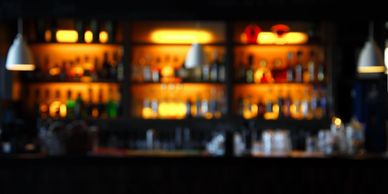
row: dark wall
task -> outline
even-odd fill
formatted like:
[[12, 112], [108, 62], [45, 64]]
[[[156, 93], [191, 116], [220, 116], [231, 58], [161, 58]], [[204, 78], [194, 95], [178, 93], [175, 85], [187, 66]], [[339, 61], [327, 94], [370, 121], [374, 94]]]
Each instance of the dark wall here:
[[[94, 17], [141, 18], [149, 18], [158, 19], [160, 15], [171, 18], [190, 18], [237, 19], [248, 18], [273, 19], [277, 18], [282, 19], [286, 18], [291, 19], [353, 19], [387, 18], [385, 11], [384, 1], [377, 0], [361, 1], [345, 1], [343, 2], [335, 0], [171, 0], [123, 1], [115, 0], [100, 2], [88, 0], [84, 1], [68, 0], [38, 0], [34, 1], [20, 0], [4, 0], [0, 2], [0, 17], [33, 16], [56, 16], [60, 17], [71, 16]], [[366, 14], [366, 11], [372, 12]]]

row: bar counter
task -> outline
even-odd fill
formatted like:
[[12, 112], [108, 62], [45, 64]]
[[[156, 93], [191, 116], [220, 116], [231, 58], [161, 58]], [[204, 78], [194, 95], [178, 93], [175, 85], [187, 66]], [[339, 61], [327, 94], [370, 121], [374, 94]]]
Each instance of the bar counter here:
[[0, 157], [1, 170], [0, 182], [2, 193], [383, 193], [387, 192], [386, 184], [388, 180], [388, 154], [369, 154], [361, 156], [307, 156], [300, 153], [296, 153], [286, 156], [265, 157], [261, 156], [225, 157], [214, 157], [198, 153], [170, 152], [137, 152], [129, 152], [125, 155], [113, 154], [97, 154], [86, 156], [48, 156], [40, 154], [9, 155]]

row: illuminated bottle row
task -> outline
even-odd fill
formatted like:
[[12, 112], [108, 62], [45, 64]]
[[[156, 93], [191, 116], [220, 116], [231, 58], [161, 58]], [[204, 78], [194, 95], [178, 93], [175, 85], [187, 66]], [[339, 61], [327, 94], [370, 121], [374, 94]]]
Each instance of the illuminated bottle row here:
[[284, 91], [273, 91], [272, 89], [258, 97], [251, 95], [242, 96], [238, 97], [237, 110], [237, 114], [245, 119], [260, 118], [267, 120], [274, 120], [287, 118], [300, 120], [301, 119], [320, 119], [326, 116], [327, 112], [327, 101], [325, 91], [313, 89], [313, 90], [308, 89], [302, 90], [288, 90], [284, 96]]
[[226, 105], [224, 93], [221, 91], [217, 91], [214, 89], [209, 89], [209, 91], [206, 91], [207, 94], [201, 93], [197, 93], [191, 97], [183, 97], [179, 95], [180, 91], [162, 91], [162, 96], [160, 97], [150, 96], [143, 99], [141, 110], [141, 117], [145, 119], [173, 119], [196, 118], [204, 118], [206, 119], [219, 118], [226, 114]]
[[[35, 90], [35, 101], [34, 106], [35, 112], [39, 118], [44, 119], [52, 118], [53, 119], [74, 119], [97, 118], [115, 118], [121, 114], [121, 108], [120, 101], [115, 101], [112, 96], [112, 90], [104, 91], [101, 89], [99, 89], [98, 94], [98, 99], [96, 102], [93, 96], [94, 91], [90, 88], [88, 92], [88, 101], [86, 101], [81, 92], [75, 94], [71, 90], [67, 90], [66, 95], [66, 101], [61, 95], [61, 90], [55, 90], [55, 95], [53, 99], [50, 95], [50, 90], [48, 89], [42, 91], [38, 89]], [[108, 98], [105, 97], [106, 93], [108, 93]]]
[[281, 58], [274, 58], [271, 62], [264, 58], [255, 58], [254, 54], [249, 54], [247, 60], [246, 65], [242, 60], [237, 67], [237, 72], [235, 77], [237, 81], [241, 82], [250, 83], [284, 83], [288, 82], [311, 83], [316, 83], [325, 82], [326, 76], [326, 72], [325, 67], [322, 61], [318, 57], [316, 52], [312, 50], [309, 54], [307, 61], [303, 60], [303, 55], [304, 55], [302, 51], [292, 52], [288, 52], [286, 59], [288, 60], [284, 60]]
[[226, 73], [225, 65], [223, 61], [215, 51], [210, 60], [206, 63], [201, 65], [197, 68], [190, 70], [184, 68], [184, 56], [171, 55], [169, 54], [162, 56], [159, 55], [153, 56], [150, 54], [141, 57], [136, 61], [132, 68], [133, 68], [132, 80], [135, 82], [180, 82], [184, 81], [191, 82], [189, 81], [200, 82], [224, 82]]
[[104, 51], [102, 61], [93, 53], [92, 57], [89, 55], [81, 56], [77, 56], [73, 59], [67, 60], [56, 61], [48, 55], [44, 55], [41, 59], [40, 63], [36, 67], [35, 71], [29, 74], [29, 79], [37, 80], [54, 81], [83, 81], [85, 82], [106, 80], [119, 81], [124, 79], [124, 66], [122, 62], [121, 57], [118, 52], [109, 53]]
[[45, 20], [37, 20], [35, 26], [37, 38], [37, 42], [44, 43], [112, 43], [116, 42], [115, 38], [116, 30], [116, 26], [115, 22], [111, 21], [85, 20], [51, 20], [53, 21]]

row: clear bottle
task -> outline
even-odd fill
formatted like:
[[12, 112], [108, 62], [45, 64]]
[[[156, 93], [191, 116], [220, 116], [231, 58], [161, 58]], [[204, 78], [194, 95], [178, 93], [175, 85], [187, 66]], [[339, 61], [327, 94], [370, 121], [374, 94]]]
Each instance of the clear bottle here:
[[297, 64], [295, 66], [295, 82], [302, 82], [303, 80], [303, 66], [302, 55], [303, 55], [302, 51], [298, 51], [297, 54]]
[[253, 83], [254, 79], [254, 66], [253, 68], [254, 57], [253, 55], [249, 55], [248, 58], [248, 69], [246, 71], [246, 76], [245, 74], [246, 82], [249, 83]]
[[213, 59], [212, 63], [210, 67], [210, 81], [212, 82], [216, 82], [219, 78], [218, 79], [219, 74], [218, 76], [218, 71], [220, 64], [218, 52], [216, 49], [213, 53]]
[[226, 78], [226, 68], [225, 64], [226, 60], [225, 61], [226, 55], [223, 55], [223, 60], [220, 61], [218, 67], [218, 82], [225, 82]]
[[303, 74], [303, 81], [306, 83], [311, 83], [315, 81], [315, 77], [316, 61], [316, 55], [314, 51], [313, 50], [309, 52], [311, 53], [310, 54], [309, 59], [306, 66], [304, 71]]
[[294, 66], [293, 59], [294, 61], [294, 56], [293, 52], [289, 51], [291, 52], [288, 52], [287, 57], [287, 82], [293, 82], [295, 78], [294, 77]]

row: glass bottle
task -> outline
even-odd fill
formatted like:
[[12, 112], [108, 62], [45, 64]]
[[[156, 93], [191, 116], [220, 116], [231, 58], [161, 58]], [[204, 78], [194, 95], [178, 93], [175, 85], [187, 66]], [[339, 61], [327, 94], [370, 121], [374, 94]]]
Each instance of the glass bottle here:
[[67, 107], [67, 118], [70, 119], [74, 119], [75, 117], [75, 102], [72, 97], [72, 92], [73, 91], [69, 90], [67, 92], [66, 109]]
[[287, 57], [287, 82], [293, 82], [295, 78], [294, 77], [294, 66], [293, 62], [294, 56], [293, 52], [289, 51], [291, 52], [288, 52]]
[[216, 49], [213, 53], [213, 58], [210, 68], [210, 81], [212, 82], [216, 82], [218, 79], [218, 69], [220, 65], [219, 57], [218, 52]]
[[40, 117], [42, 119], [47, 119], [49, 116], [49, 104], [50, 96], [50, 92], [47, 88], [44, 93], [44, 99], [40, 101], [39, 107]]
[[117, 118], [118, 114], [118, 106], [114, 99], [113, 98], [113, 93], [112, 89], [109, 89], [109, 91], [108, 96], [109, 96], [106, 108], [107, 112], [108, 118]]
[[107, 50], [105, 53], [104, 51], [103, 58], [102, 69], [102, 73], [101, 78], [104, 79], [109, 80], [111, 77], [110, 71], [111, 69], [111, 65], [109, 61], [109, 56]]
[[245, 74], [246, 82], [248, 83], [252, 83], [254, 78], [253, 75], [254, 77], [253, 73], [254, 75], [254, 68], [253, 70], [254, 66], [253, 68], [254, 57], [253, 55], [249, 55], [248, 58], [248, 69], [246, 71], [246, 76]]
[[60, 104], [61, 106], [60, 97], [60, 92], [61, 91], [57, 90], [55, 92], [55, 99], [50, 103], [49, 110], [50, 117], [54, 119], [59, 119], [60, 117]]
[[84, 101], [83, 101], [81, 92], [79, 92], [75, 101], [74, 114], [74, 115], [76, 119], [80, 119], [84, 118], [85, 114], [84, 116], [85, 106]]
[[302, 51], [298, 51], [297, 54], [297, 64], [295, 66], [295, 82], [302, 82], [303, 80], [303, 66], [302, 55], [303, 55]]

